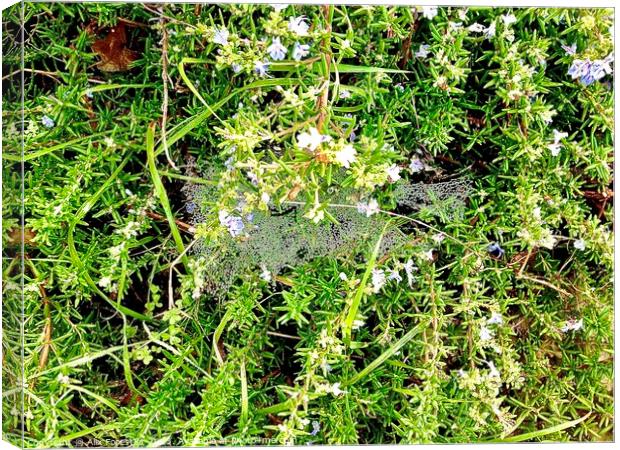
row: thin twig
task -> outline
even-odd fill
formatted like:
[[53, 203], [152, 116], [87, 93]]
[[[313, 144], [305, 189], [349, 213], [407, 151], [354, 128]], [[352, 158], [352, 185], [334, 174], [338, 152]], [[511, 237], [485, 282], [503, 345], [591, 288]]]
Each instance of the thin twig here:
[[41, 75], [47, 76], [53, 79], [60, 84], [61, 80], [57, 78], [57, 74], [56, 72], [52, 72], [34, 69], [24, 68], [25, 69], [20, 69], [6, 75], [2, 77], [2, 81], [3, 80], [7, 79], [15, 75], [19, 74], [23, 72], [28, 72]]
[[323, 5], [321, 8], [326, 21], [326, 36], [322, 42], [326, 65], [325, 81], [325, 85], [321, 94], [317, 102], [318, 115], [317, 126], [318, 131], [322, 131], [327, 114], [327, 107], [329, 100], [329, 82], [331, 66], [331, 52], [330, 48], [331, 32], [332, 31], [330, 19], [330, 9], [333, 7], [329, 5]]
[[[179, 220], [175, 219], [176, 225], [185, 232], [190, 234], [194, 234], [195, 230], [193, 226]], [[157, 213], [150, 211], [146, 211], [146, 215], [151, 218], [155, 220], [162, 221], [167, 221], [166, 217]]]
[[[166, 25], [166, 20], [163, 16], [160, 21], [162, 30], [162, 68], [163, 90], [162, 117], [161, 125], [162, 139], [162, 143], [167, 161], [174, 170], [178, 170], [178, 168], [171, 158], [167, 142], [166, 126], [168, 114], [168, 104], [169, 100], [168, 91], [168, 83], [171, 82], [168, 75], [168, 37]], [[166, 6], [162, 5], [162, 9]]]
[[526, 275], [520, 275], [516, 278], [534, 282], [543, 285], [569, 297], [573, 295], [565, 290], [562, 289], [545, 280], [539, 278], [533, 277]]
[[45, 317], [45, 324], [43, 330], [43, 346], [40, 353], [38, 368], [39, 370], [43, 370], [47, 364], [52, 341], [52, 323], [50, 306], [50, 302], [45, 290], [43, 283], [39, 283], [39, 289], [43, 302], [43, 309]]
[[265, 334], [269, 335], [279, 337], [296, 340], [301, 340], [301, 338], [297, 336], [294, 336], [276, 332], [271, 331], [267, 331], [267, 333]]

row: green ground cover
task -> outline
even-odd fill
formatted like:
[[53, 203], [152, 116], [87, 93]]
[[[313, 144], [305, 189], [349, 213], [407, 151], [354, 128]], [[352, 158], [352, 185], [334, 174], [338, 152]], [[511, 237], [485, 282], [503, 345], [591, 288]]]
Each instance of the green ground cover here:
[[[54, 446], [447, 443], [499, 441], [607, 441], [613, 438], [613, 10], [592, 9], [306, 6], [85, 3], [30, 3], [3, 11], [3, 437], [28, 447]], [[20, 22], [24, 32], [22, 111]]]

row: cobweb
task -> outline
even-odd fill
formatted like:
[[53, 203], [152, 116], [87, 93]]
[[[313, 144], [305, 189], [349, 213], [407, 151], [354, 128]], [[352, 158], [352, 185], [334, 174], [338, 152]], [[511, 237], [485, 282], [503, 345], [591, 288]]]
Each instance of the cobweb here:
[[[251, 220], [244, 220], [246, 233], [241, 237], [233, 237], [227, 234], [215, 244], [204, 240], [196, 244], [193, 250], [206, 274], [205, 291], [217, 297], [224, 297], [234, 282], [242, 275], [251, 271], [261, 274], [269, 274], [268, 278], [273, 278], [279, 274], [320, 257], [354, 256], [359, 250], [367, 249], [376, 242], [390, 217], [380, 213], [368, 217], [357, 210], [353, 204], [348, 207], [335, 206], [329, 210], [338, 223], [325, 220], [317, 224], [304, 217], [303, 205], [285, 205], [282, 211], [255, 212]], [[457, 179], [445, 182], [431, 184], [402, 182], [395, 187], [394, 194], [397, 204], [416, 210], [426, 207], [445, 209], [444, 213], [454, 216], [464, 205], [465, 200], [473, 188], [468, 180]], [[205, 221], [204, 205], [214, 197], [215, 187], [191, 184], [183, 188], [188, 199], [187, 208], [195, 225]], [[384, 255], [395, 247], [404, 244], [408, 239], [407, 235], [398, 225], [389, 227], [382, 239], [380, 254]], [[345, 204], [351, 193], [342, 191], [331, 200], [335, 204]]]

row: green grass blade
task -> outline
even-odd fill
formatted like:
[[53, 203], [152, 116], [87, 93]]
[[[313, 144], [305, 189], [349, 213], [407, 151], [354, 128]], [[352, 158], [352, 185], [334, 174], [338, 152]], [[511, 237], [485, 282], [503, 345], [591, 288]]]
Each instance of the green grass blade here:
[[350, 341], [352, 325], [355, 319], [369, 278], [372, 271], [375, 267], [376, 260], [379, 252], [381, 243], [386, 230], [389, 224], [389, 221], [385, 226], [378, 238], [359, 286], [356, 292], [343, 325], [343, 335], [346, 341]]
[[185, 247], [181, 236], [175, 221], [166, 192], [157, 170], [154, 151], [154, 129], [155, 125], [151, 124], [147, 130], [146, 147], [148, 166], [155, 191], [159, 199], [166, 216], [174, 240], [178, 251], [181, 255], [181, 259], [186, 268], [188, 264], [188, 260], [185, 254]]
[[354, 384], [369, 374], [396, 353], [428, 325], [427, 321], [423, 321], [409, 331], [361, 371], [348, 380], [342, 385], [350, 385]]
[[522, 442], [527, 441], [564, 430], [575, 426], [584, 421], [590, 417], [591, 413], [589, 413], [584, 416], [574, 420], [561, 423], [544, 429], [518, 435], [502, 439], [496, 440], [488, 441], [486, 442], [501, 443]]

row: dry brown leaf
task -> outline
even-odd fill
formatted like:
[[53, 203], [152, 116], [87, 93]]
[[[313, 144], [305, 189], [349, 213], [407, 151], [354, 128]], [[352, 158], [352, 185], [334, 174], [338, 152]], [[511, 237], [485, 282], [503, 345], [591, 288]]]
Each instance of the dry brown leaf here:
[[136, 60], [138, 56], [136, 52], [126, 47], [127, 39], [125, 24], [121, 22], [111, 29], [105, 38], [97, 41], [93, 44], [92, 49], [102, 60], [96, 65], [102, 72], [120, 72], [128, 70], [131, 63]]

